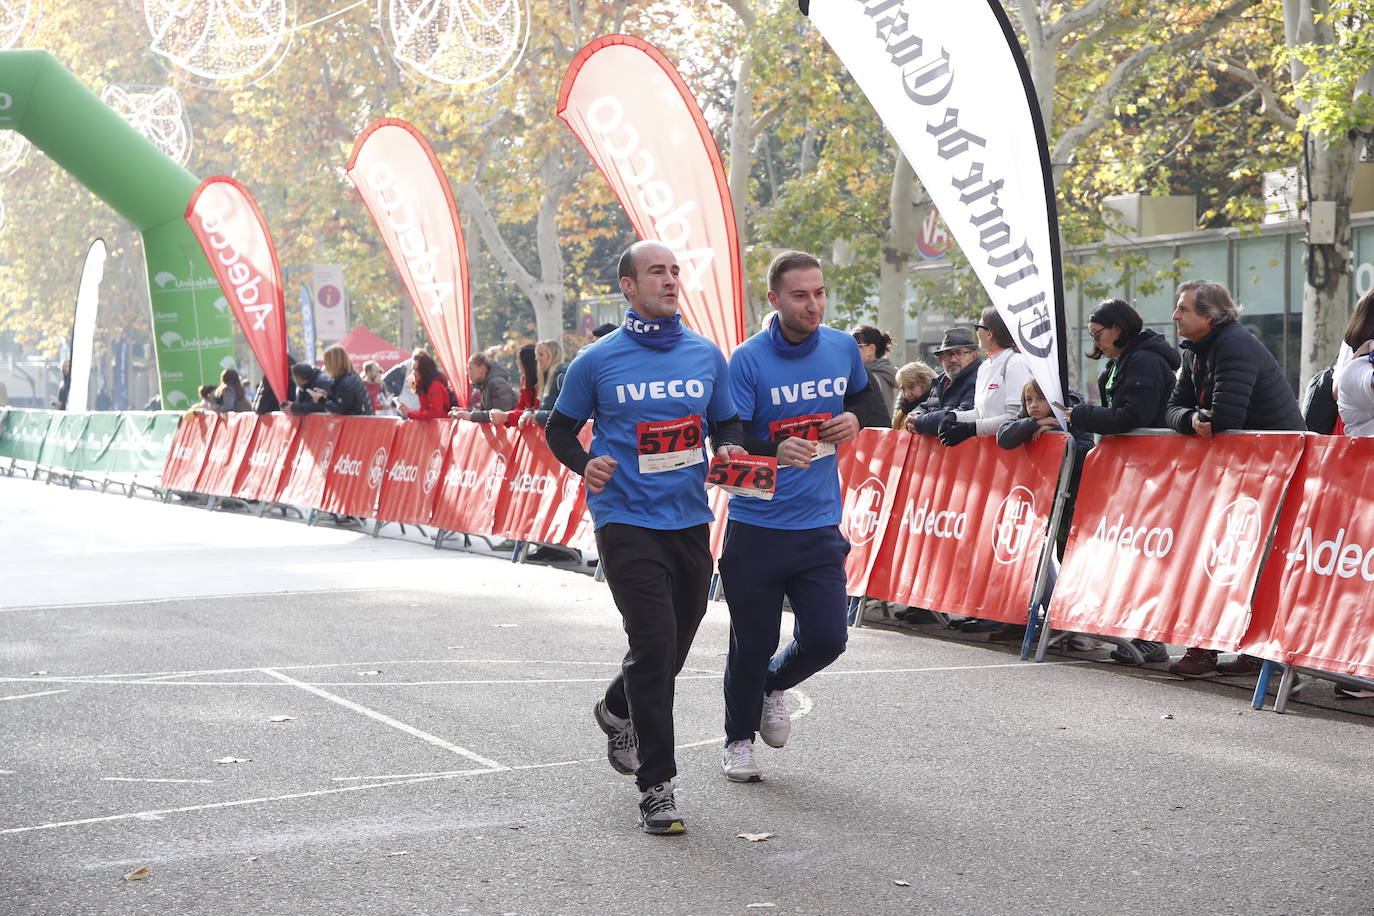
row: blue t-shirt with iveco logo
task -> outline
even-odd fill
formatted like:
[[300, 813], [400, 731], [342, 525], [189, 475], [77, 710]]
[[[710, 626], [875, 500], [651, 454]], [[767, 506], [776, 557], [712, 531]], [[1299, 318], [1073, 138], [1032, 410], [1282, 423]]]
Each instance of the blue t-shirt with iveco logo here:
[[[684, 327], [679, 339], [670, 349], [655, 349], [639, 344], [621, 328], [579, 351], [569, 366], [554, 409], [575, 420], [594, 419], [590, 456], [609, 455], [619, 463], [602, 493], [586, 495], [596, 529], [613, 522], [663, 530], [678, 530], [713, 521], [704, 483], [709, 464], [706, 423], [728, 420], [736, 413], [731, 397], [727, 364], [720, 350], [704, 337]], [[666, 434], [657, 440], [650, 462], [666, 451], [683, 451], [691, 440], [669, 422], [692, 416], [700, 417], [695, 437], [702, 460], [696, 464], [650, 473], [640, 473], [640, 423], [662, 423]]]
[[[869, 383], [857, 344], [849, 334], [823, 325], [815, 332], [821, 336], [813, 352], [791, 359], [780, 355], [766, 330], [753, 335], [735, 350], [730, 360], [731, 392], [747, 433], [755, 439], [774, 439], [769, 424], [801, 416], [843, 413], [844, 394], [861, 392]], [[842, 520], [843, 506], [835, 453], [812, 461], [809, 469], [779, 466], [774, 499], [767, 501], [741, 496], [731, 496], [729, 518], [746, 524], [777, 529], [800, 530], [836, 525]]]

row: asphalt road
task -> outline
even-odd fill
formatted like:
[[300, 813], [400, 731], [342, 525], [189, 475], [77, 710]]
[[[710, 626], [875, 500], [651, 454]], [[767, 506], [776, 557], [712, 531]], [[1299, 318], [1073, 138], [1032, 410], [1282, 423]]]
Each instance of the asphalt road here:
[[1369, 701], [1333, 702], [1328, 684], [1308, 685], [1331, 709], [1296, 703], [1287, 715], [1251, 711], [1242, 685], [1175, 681], [1159, 670], [1127, 672], [1093, 654], [1021, 664], [1009, 649], [882, 626], [853, 629], [848, 653], [789, 697], [796, 723], [786, 749], [761, 748], [764, 783], [730, 784], [720, 776], [721, 674], [729, 627], [724, 604], [712, 604], [678, 688], [679, 798], [689, 829], [683, 837], [647, 837], [636, 828], [633, 781], [611, 772], [589, 710], [623, 653], [624, 637], [605, 586], [572, 569], [515, 565], [481, 552], [434, 551], [420, 543], [0, 479], [0, 914], [512, 914], [1225, 913], [1374, 913], [1374, 881], [1365, 852], [1374, 758]]

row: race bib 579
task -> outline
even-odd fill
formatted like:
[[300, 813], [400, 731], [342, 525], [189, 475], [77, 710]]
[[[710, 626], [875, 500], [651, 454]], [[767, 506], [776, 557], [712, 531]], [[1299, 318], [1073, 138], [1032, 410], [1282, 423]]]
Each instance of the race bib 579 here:
[[699, 415], [691, 415], [679, 419], [663, 421], [646, 421], [637, 424], [637, 447], [640, 474], [659, 473], [702, 463], [704, 459], [702, 447], [701, 419]]

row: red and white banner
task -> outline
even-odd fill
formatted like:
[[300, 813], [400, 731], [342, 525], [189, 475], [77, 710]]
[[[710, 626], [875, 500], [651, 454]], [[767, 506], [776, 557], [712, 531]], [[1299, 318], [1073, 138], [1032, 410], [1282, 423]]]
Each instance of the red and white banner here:
[[279, 499], [283, 503], [310, 508], [321, 508], [327, 472], [331, 464], [338, 440], [346, 420], [354, 419], [335, 415], [311, 414], [301, 418], [294, 451], [285, 472]]
[[438, 360], [461, 404], [466, 405], [469, 389], [466, 366], [471, 350], [471, 315], [470, 282], [463, 233], [450, 185], [430, 145], [410, 123], [389, 117], [373, 123], [359, 137], [345, 168], [373, 219], [432, 343]]
[[442, 529], [481, 535], [493, 535], [502, 530], [508, 468], [513, 458], [515, 433], [504, 425], [453, 421], [454, 430], [450, 444], [448, 468], [441, 482], [431, 517], [431, 523]]
[[380, 521], [422, 525], [428, 524], [446, 463], [454, 423], [447, 421], [414, 421], [398, 423], [392, 443], [389, 461], [378, 502], [376, 518]]
[[687, 324], [717, 344], [727, 356], [745, 337], [743, 275], [735, 214], [720, 154], [699, 105], [675, 68], [657, 48], [633, 36], [614, 34], [595, 39], [577, 54], [564, 77], [557, 101], [557, 115], [567, 123], [610, 184], [640, 238], [661, 241], [675, 252], [681, 269], [681, 309]]
[[351, 418], [343, 426], [336, 443], [326, 476], [322, 498], [318, 506], [323, 511], [339, 515], [348, 515], [373, 518], [378, 496], [388, 467], [388, 456], [398, 420], [384, 417]]
[[279, 500], [287, 468], [287, 463], [293, 455], [298, 431], [302, 422], [302, 417], [277, 413], [259, 416], [237, 487], [232, 495], [238, 498], [275, 502]]
[[1253, 621], [1241, 649], [1272, 660], [1365, 677], [1374, 677], [1374, 438], [1307, 436], [1303, 457], [1288, 491], [1273, 544], [1255, 598]]
[[544, 430], [536, 425], [517, 429], [512, 462], [508, 468], [506, 484], [507, 495], [503, 512], [501, 534], [512, 539], [545, 543], [565, 544], [578, 527], [576, 515], [582, 488], [582, 478], [574, 474], [553, 456], [546, 444]]
[[194, 492], [208, 451], [212, 435], [216, 427], [218, 415], [196, 412], [184, 418], [178, 427], [166, 460], [161, 479], [162, 486], [168, 490]]
[[867, 595], [914, 606], [1016, 623], [1026, 622], [1038, 562], [1048, 534], [1048, 524], [1065, 455], [1067, 435], [1050, 433], [1015, 450], [1002, 450], [991, 437], [973, 439], [951, 449], [926, 436], [911, 436], [904, 473], [892, 503], [892, 516], [868, 580]]
[[290, 388], [283, 289], [276, 251], [259, 208], [246, 187], [228, 176], [214, 176], [203, 181], [191, 196], [184, 216], [201, 246], [257, 360], [274, 392], [283, 399]]
[[228, 497], [234, 494], [244, 461], [248, 454], [258, 417], [254, 413], [240, 412], [217, 415], [219, 419], [215, 426], [196, 487], [196, 492], [219, 497]]
[[1010, 331], [1049, 401], [1063, 404], [1067, 373], [1064, 334], [1065, 325], [1056, 200], [1046, 135], [1030, 74], [1018, 38], [999, 0], [960, 0], [956, 3], [909, 0], [802, 0], [801, 6], [866, 95], [913, 168]]
[[1303, 451], [1303, 435], [1291, 433], [1235, 433], [1207, 439], [1178, 435], [1105, 437], [1087, 458], [1079, 487], [1074, 523], [1048, 618], [1053, 628], [1233, 651], [1239, 647], [1249, 622], [1252, 594], [1280, 504]]
[[895, 497], [905, 464], [910, 432], [866, 427], [853, 441], [840, 445], [837, 459], [843, 492], [844, 508], [841, 529], [851, 546], [846, 565], [849, 595], [869, 595], [870, 572], [879, 554], [891, 516]]

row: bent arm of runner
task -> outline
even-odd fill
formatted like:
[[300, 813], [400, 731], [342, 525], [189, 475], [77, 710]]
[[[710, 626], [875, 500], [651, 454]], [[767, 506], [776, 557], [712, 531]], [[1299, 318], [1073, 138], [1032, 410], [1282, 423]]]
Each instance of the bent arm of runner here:
[[556, 410], [551, 411], [546, 426], [546, 440], [550, 450], [559, 461], [575, 473], [583, 476], [590, 457], [578, 438], [578, 433], [585, 421], [579, 421]]

